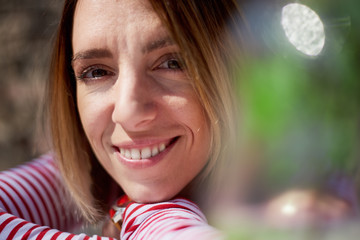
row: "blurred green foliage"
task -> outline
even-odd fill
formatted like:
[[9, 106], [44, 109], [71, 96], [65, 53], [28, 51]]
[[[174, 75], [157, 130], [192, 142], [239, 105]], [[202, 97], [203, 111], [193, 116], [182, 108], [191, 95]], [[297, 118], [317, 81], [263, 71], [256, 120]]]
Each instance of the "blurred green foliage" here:
[[280, 29], [279, 16], [274, 13], [273, 21], [268, 23], [258, 35], [266, 49], [255, 57], [247, 62], [239, 73], [238, 92], [241, 104], [241, 112], [244, 123], [240, 133], [250, 142], [254, 142], [261, 155], [262, 167], [259, 176], [262, 180], [262, 191], [267, 192], [275, 191], [293, 186], [307, 186], [318, 187], [324, 185], [333, 174], [342, 174], [351, 178], [355, 182], [359, 176], [360, 140], [360, 51], [359, 47], [360, 33], [360, 17], [355, 9], [360, 9], [360, 2], [353, 0], [345, 1], [316, 1], [305, 1], [301, 2], [316, 10], [324, 23], [326, 39], [325, 48], [318, 57], [308, 57], [296, 51], [286, 40]]

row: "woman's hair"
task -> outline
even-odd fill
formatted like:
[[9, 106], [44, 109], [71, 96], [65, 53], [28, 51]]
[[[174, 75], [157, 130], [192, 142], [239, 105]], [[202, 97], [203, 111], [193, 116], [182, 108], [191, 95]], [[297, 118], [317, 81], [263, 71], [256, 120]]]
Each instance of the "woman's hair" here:
[[[232, 37], [236, 35], [234, 29], [237, 24], [243, 24], [236, 0], [208, 0], [204, 1], [166, 0], [150, 0], [152, 6], [180, 48], [190, 77], [195, 90], [204, 108], [210, 124], [211, 138], [211, 156], [205, 168], [197, 179], [201, 181], [210, 176], [214, 176], [224, 162], [225, 156], [230, 150], [229, 143], [233, 143], [235, 132], [235, 109], [233, 97], [232, 75], [230, 69], [234, 62], [234, 58], [238, 53], [241, 39], [237, 38], [236, 43]], [[77, 0], [66, 0], [56, 39], [51, 67], [49, 91], [49, 105], [50, 123], [55, 154], [61, 171], [72, 195], [87, 219], [91, 221], [99, 220], [108, 206], [112, 180], [97, 160], [89, 144], [81, 124], [77, 108], [76, 97], [76, 82], [71, 63], [73, 55], [72, 48], [72, 30], [74, 14]]]

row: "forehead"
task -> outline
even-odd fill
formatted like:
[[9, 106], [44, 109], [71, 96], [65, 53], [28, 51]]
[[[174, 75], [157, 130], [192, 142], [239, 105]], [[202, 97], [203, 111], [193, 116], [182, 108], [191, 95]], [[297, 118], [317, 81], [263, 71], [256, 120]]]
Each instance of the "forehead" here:
[[76, 6], [74, 17], [73, 30], [73, 48], [81, 47], [81, 45], [90, 40], [98, 41], [100, 43], [115, 41], [119, 44], [120, 40], [131, 39], [138, 40], [138, 38], [146, 38], [147, 34], [155, 30], [162, 35], [166, 34], [166, 31], [162, 25], [159, 18], [152, 8], [151, 4], [146, 0], [79, 0]]
[[110, 17], [129, 17], [135, 19], [139, 17], [139, 15], [144, 15], [148, 18], [148, 15], [153, 15], [155, 14], [150, 4], [147, 0], [77, 0], [75, 15], [79, 15], [84, 16], [91, 19], [98, 19], [104, 16]]

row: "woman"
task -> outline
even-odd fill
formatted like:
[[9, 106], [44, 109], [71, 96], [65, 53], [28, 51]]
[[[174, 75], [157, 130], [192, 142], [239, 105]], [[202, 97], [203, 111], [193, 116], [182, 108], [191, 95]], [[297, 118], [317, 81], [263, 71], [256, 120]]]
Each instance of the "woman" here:
[[[158, 203], [164, 215], [168, 208], [160, 202], [169, 201], [175, 209], [169, 216], [185, 211], [191, 217], [179, 216], [192, 221], [188, 228], [181, 226], [169, 227], [157, 234], [179, 233], [183, 228], [186, 236], [195, 236], [192, 227], [200, 226], [202, 236], [219, 236], [218, 232], [207, 225], [199, 209], [187, 200], [169, 200], [178, 197], [184, 197], [202, 205], [201, 199], [208, 199], [203, 189], [210, 184], [221, 169], [223, 161], [232, 148], [227, 142], [233, 142], [234, 128], [234, 106], [232, 96], [232, 77], [228, 68], [232, 64], [237, 52], [231, 38], [230, 28], [240, 23], [236, 1], [112, 1], [68, 0], [65, 4], [54, 51], [49, 95], [50, 101], [49, 110], [55, 156], [70, 193], [84, 216], [93, 223], [101, 220], [117, 197], [126, 193], [134, 203], [128, 207], [143, 209]], [[143, 224], [137, 231], [129, 232], [129, 228], [123, 228], [121, 235], [125, 238], [146, 232]], [[134, 215], [124, 212], [124, 225], [129, 226], [127, 221], [134, 221]], [[141, 215], [145, 220], [151, 217], [145, 209], [136, 218]], [[166, 222], [177, 221], [170, 218]]]

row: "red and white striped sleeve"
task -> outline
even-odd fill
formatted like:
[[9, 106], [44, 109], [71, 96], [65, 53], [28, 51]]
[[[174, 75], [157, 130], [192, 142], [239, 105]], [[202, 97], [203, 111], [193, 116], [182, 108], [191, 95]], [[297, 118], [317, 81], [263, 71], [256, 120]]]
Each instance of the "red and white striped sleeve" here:
[[110, 240], [114, 238], [95, 236], [90, 237], [85, 234], [75, 234], [64, 232], [44, 226], [40, 226], [33, 223], [28, 222], [20, 218], [5, 212], [0, 208], [0, 239], [5, 239], [10, 240], [14, 239], [29, 240], [75, 240]]
[[70, 214], [74, 212], [75, 207], [71, 202], [66, 192], [58, 170], [54, 162], [53, 155], [44, 155], [26, 164], [0, 173], [0, 207], [8, 213], [12, 214], [33, 223], [59, 229], [68, 229], [74, 225], [75, 220], [75, 216]]
[[[84, 234], [75, 235], [64, 231], [70, 231], [75, 230], [71, 226], [80, 226], [74, 213], [75, 208], [67, 196], [62, 180], [51, 155], [46, 155], [25, 165], [0, 173], [0, 239], [32, 239], [41, 240], [76, 239], [91, 240], [96, 239], [109, 240], [113, 238], [94, 236], [90, 237]], [[124, 213], [124, 222], [121, 234], [121, 240], [130, 239], [162, 240], [169, 239], [173, 240], [180, 239], [223, 239], [222, 233], [209, 225], [201, 211], [195, 204], [185, 199], [176, 199], [171, 201], [152, 204], [143, 204], [133, 203], [128, 206]]]
[[124, 240], [152, 239], [161, 240], [171, 239], [172, 240], [195, 239], [199, 240], [204, 239], [225, 239], [222, 233], [208, 224], [206, 218], [196, 204], [185, 199], [180, 198], [166, 202], [151, 204], [145, 204], [131, 203], [126, 209], [124, 213], [124, 221], [121, 233], [121, 239]]
[[64, 231], [74, 231], [75, 227], [81, 225], [80, 218], [76, 216], [75, 208], [66, 192], [58, 170], [55, 165], [52, 155], [45, 155], [27, 164], [0, 173], [0, 239], [78, 239], [110, 239], [97, 236], [89, 237], [84, 234], [76, 235], [54, 229], [60, 229]]

